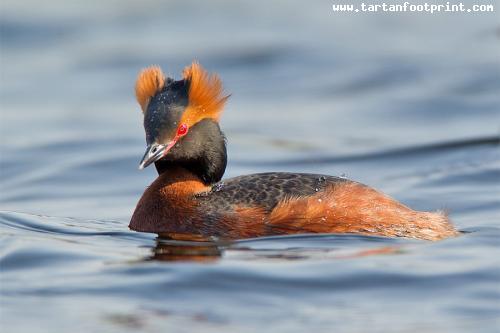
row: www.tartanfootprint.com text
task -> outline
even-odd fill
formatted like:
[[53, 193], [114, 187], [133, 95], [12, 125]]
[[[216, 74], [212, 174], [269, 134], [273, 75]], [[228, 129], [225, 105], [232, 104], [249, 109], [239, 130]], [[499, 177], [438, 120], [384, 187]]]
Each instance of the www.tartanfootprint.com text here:
[[386, 12], [393, 13], [398, 13], [411, 12], [432, 14], [449, 12], [460, 13], [474, 13], [495, 12], [494, 4], [470, 4], [466, 5], [461, 2], [454, 3], [448, 2], [441, 4], [431, 4], [426, 2], [422, 3], [414, 3], [406, 1], [399, 3], [373, 3], [363, 2], [360, 4], [338, 3], [336, 2], [332, 4], [332, 9], [334, 12], [345, 13], [382, 13]]

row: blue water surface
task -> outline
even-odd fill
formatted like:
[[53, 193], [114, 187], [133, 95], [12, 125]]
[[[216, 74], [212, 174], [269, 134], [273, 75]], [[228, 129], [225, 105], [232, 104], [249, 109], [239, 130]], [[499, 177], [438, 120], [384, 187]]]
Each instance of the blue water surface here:
[[[4, 332], [397, 332], [499, 332], [500, 320], [500, 39], [498, 13], [375, 13], [343, 14], [331, 12], [331, 2], [277, 1], [270, 2], [216, 1], [92, 1], [70, 2], [59, 0], [44, 3], [29, 1], [2, 1], [0, 13], [0, 164], [0, 329]], [[136, 203], [146, 186], [156, 178], [155, 169], [136, 170], [145, 147], [141, 113], [132, 92], [138, 70], [150, 64], [160, 64], [174, 78], [195, 58], [208, 69], [219, 73], [231, 95], [221, 123], [228, 139], [229, 163], [225, 177], [264, 171], [289, 171], [343, 175], [379, 189], [418, 210], [445, 210], [463, 235], [436, 243], [354, 235], [304, 235], [212, 243], [179, 242], [156, 239], [155, 235], [129, 231], [127, 225]]]

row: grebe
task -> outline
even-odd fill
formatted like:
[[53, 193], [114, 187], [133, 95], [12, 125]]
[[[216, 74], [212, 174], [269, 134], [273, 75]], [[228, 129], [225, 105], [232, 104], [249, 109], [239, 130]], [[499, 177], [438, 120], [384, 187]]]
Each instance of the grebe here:
[[135, 87], [137, 100], [143, 111], [147, 148], [138, 168], [142, 169], [154, 163], [159, 176], [145, 191], [134, 212], [129, 227], [136, 231], [156, 233], [163, 237], [188, 240], [204, 240], [213, 238], [236, 239], [275, 235], [306, 233], [352, 233], [394, 237], [405, 237], [429, 240], [438, 240], [458, 234], [443, 212], [418, 212], [363, 184], [343, 178], [316, 174], [274, 172], [247, 175], [222, 180], [227, 161], [226, 141], [217, 121], [229, 96], [224, 94], [221, 81], [216, 74], [210, 74], [195, 62], [183, 70], [183, 78], [177, 81], [164, 75], [159, 67], [148, 67], [139, 74]]

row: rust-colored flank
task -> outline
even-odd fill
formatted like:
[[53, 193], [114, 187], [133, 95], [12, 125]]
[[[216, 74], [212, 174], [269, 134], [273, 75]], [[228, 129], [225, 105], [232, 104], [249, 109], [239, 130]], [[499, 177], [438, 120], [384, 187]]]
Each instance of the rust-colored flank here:
[[308, 233], [351, 233], [392, 237], [404, 237], [428, 240], [438, 240], [459, 235], [445, 214], [440, 212], [418, 212], [365, 185], [339, 177], [298, 173], [272, 173], [254, 174], [221, 180], [226, 164], [225, 138], [219, 126], [218, 120], [228, 96], [224, 92], [221, 80], [216, 74], [210, 74], [196, 62], [184, 69], [183, 78], [177, 81], [165, 77], [159, 67], [150, 67], [139, 74], [136, 86], [136, 95], [145, 117], [145, 128], [148, 139], [148, 158], [155, 163], [159, 176], [145, 191], [138, 203], [130, 223], [130, 228], [137, 231], [150, 232], [176, 239], [189, 240], [201, 240], [214, 238], [233, 239], [277, 235]]
[[377, 234], [390, 237], [408, 237], [435, 240], [455, 235], [456, 233], [445, 214], [440, 212], [431, 213], [427, 212], [417, 212], [378, 191], [361, 184], [349, 181], [330, 188], [316, 195], [303, 199], [293, 199], [279, 203], [270, 216], [271, 224], [276, 230], [282, 230], [286, 233], [308, 232], [313, 233], [350, 233]]

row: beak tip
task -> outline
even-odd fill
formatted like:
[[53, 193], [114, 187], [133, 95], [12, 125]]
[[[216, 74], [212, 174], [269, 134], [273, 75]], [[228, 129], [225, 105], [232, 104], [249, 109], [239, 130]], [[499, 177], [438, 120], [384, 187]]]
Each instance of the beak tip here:
[[145, 168], [159, 160], [160, 160], [171, 147], [176, 142], [174, 141], [169, 144], [170, 145], [156, 144], [149, 144], [144, 155], [142, 159], [139, 164], [138, 169], [141, 170], [145, 169]]

